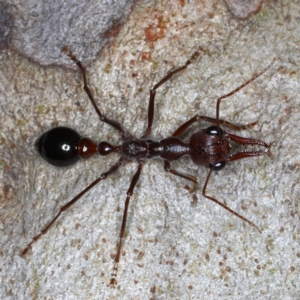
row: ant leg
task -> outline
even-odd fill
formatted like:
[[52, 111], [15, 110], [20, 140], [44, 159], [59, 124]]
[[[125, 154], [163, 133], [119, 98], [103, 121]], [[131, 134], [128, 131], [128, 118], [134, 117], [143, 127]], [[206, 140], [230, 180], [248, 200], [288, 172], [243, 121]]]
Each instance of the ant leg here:
[[190, 181], [193, 182], [194, 186], [190, 191], [193, 192], [197, 184], [197, 180], [196, 177], [188, 174], [181, 173], [173, 169], [171, 169], [171, 165], [169, 161], [165, 160], [164, 163], [164, 169], [166, 172], [170, 172], [172, 174], [176, 176], [178, 176], [185, 179]]
[[209, 117], [201, 115], [197, 115], [195, 116], [183, 124], [174, 132], [172, 136], [179, 137], [184, 134], [187, 129], [194, 123], [201, 119], [211, 123], [216, 124], [223, 125], [237, 131], [244, 130], [252, 127], [256, 125], [259, 122], [254, 122], [249, 124], [243, 125], [235, 125], [227, 121], [223, 120], [219, 120], [219, 123], [216, 119]]
[[130, 199], [134, 189], [139, 179], [143, 165], [141, 162], [138, 166], [138, 170], [137, 171], [133, 177], [129, 188], [127, 192], [127, 196], [126, 198], [125, 205], [123, 213], [122, 223], [119, 237], [119, 241], [117, 247], [117, 252], [116, 256], [114, 260], [114, 265], [112, 275], [111, 274], [110, 286], [114, 288], [117, 283], [116, 278], [117, 274], [118, 266], [120, 259], [122, 244], [124, 238], [126, 226], [127, 217], [129, 204]]
[[205, 121], [212, 123], [216, 125], [219, 124], [220, 126], [224, 126], [236, 131], [239, 131], [248, 129], [253, 127], [258, 124], [258, 121], [253, 122], [248, 124], [242, 125], [236, 125], [222, 119], [218, 120], [217, 119], [205, 116], [199, 116], [199, 118]]
[[100, 119], [102, 121], [108, 124], [120, 132], [123, 137], [127, 136], [127, 134], [122, 127], [119, 122], [106, 118], [100, 111], [92, 94], [87, 82], [86, 74], [86, 70], [82, 64], [69, 49], [68, 46], [64, 46], [62, 49], [63, 52], [70, 57], [71, 60], [77, 65], [81, 72], [83, 79], [84, 85], [83, 87], [89, 99]]
[[148, 110], [148, 126], [145, 134], [144, 137], [149, 136], [151, 132], [152, 128], [153, 121], [154, 115], [154, 102], [156, 93], [156, 89], [169, 80], [176, 74], [187, 68], [199, 55], [200, 54], [199, 50], [192, 55], [192, 57], [185, 64], [185, 65], [174, 70], [170, 72], [156, 84], [150, 89], [150, 96]]
[[274, 63], [276, 59], [276, 56], [269, 65], [260, 72], [244, 83], [232, 91], [224, 95], [217, 99], [216, 112], [216, 116], [217, 124], [218, 128], [220, 126], [219, 121], [219, 109], [221, 100], [227, 98], [232, 95], [234, 94], [249, 84], [255, 80], [267, 71]]
[[106, 179], [107, 177], [116, 172], [121, 165], [124, 165], [124, 162], [120, 160], [120, 161], [111, 167], [109, 171], [106, 172], [101, 174], [99, 178], [98, 178], [76, 196], [70, 201], [61, 207], [59, 211], [56, 215], [42, 230], [39, 234], [37, 234], [21, 253], [20, 256], [23, 258], [31, 247], [31, 245], [40, 239], [40, 237], [47, 233], [48, 231], [52, 226], [58, 218], [58, 217], [75, 203], [86, 193], [98, 183], [101, 181]]
[[261, 230], [252, 222], [246, 218], [236, 212], [228, 207], [228, 206], [222, 203], [216, 199], [206, 194], [206, 190], [208, 182], [213, 170], [213, 167], [210, 169], [205, 182], [204, 187], [203, 185], [202, 195], [206, 198], [216, 203], [225, 209], [239, 218], [253, 227], [258, 231], [261, 233]]
[[[227, 121], [226, 121], [219, 119], [219, 108], [221, 100], [230, 96], [234, 94], [252, 82], [259, 77], [269, 69], [274, 63], [276, 59], [275, 57], [270, 64], [263, 70], [259, 73], [252, 77], [252, 78], [229, 93], [217, 99], [216, 112], [216, 118], [212, 118], [200, 115], [197, 115], [192, 118], [179, 127], [173, 134], [172, 136], [178, 137], [182, 135], [192, 124], [196, 122], [200, 119], [210, 122], [217, 125], [219, 128], [221, 124], [222, 125], [226, 126], [232, 129], [237, 131], [247, 129], [257, 124], [257, 122], [255, 122], [245, 125], [237, 126]], [[149, 105], [149, 113], [150, 111], [150, 103]], [[151, 101], [151, 96], [150, 99]]]
[[189, 120], [180, 126], [172, 135], [172, 136], [176, 137], [180, 137], [191, 125], [199, 120], [199, 116], [197, 115], [193, 117]]

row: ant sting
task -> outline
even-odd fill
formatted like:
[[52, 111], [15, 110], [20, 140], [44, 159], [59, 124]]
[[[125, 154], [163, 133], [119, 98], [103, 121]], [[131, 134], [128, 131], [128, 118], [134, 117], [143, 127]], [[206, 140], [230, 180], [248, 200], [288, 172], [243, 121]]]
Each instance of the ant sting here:
[[[209, 180], [213, 171], [219, 171], [224, 168], [227, 163], [244, 158], [265, 155], [270, 151], [270, 145], [260, 140], [241, 137], [224, 131], [221, 126], [227, 127], [235, 131], [245, 130], [257, 124], [257, 121], [240, 127], [219, 118], [220, 104], [222, 100], [236, 93], [266, 72], [273, 64], [276, 58], [263, 70], [235, 89], [217, 99], [216, 106], [216, 118], [197, 114], [179, 127], [171, 136], [159, 141], [150, 138], [154, 116], [154, 103], [157, 89], [176, 74], [184, 70], [200, 55], [199, 50], [182, 66], [170, 72], [150, 89], [148, 112], [148, 125], [144, 135], [140, 138], [135, 138], [121, 126], [119, 122], [109, 119], [102, 114], [94, 98], [87, 82], [86, 69], [66, 45], [62, 50], [78, 67], [83, 78], [83, 87], [100, 120], [108, 124], [120, 133], [122, 141], [120, 145], [112, 145], [105, 141], [95, 144], [91, 139], [81, 136], [73, 129], [66, 127], [56, 127], [42, 134], [35, 142], [35, 148], [42, 158], [52, 165], [59, 167], [71, 166], [80, 159], [87, 159], [96, 153], [105, 156], [115, 152], [120, 154], [119, 160], [71, 200], [61, 207], [59, 211], [55, 216], [32, 240], [20, 254], [23, 258], [34, 243], [46, 234], [62, 213], [66, 211], [84, 195], [98, 183], [115, 173], [120, 168], [131, 162], [138, 162], [137, 170], [132, 179], [127, 193], [120, 232], [109, 286], [114, 287], [117, 283], [116, 279], [125, 232], [129, 203], [135, 187], [140, 177], [143, 165], [148, 160], [156, 157], [164, 160], [164, 170], [191, 182], [196, 186], [198, 180], [195, 176], [177, 171], [171, 167], [171, 162], [179, 159], [184, 156], [189, 156], [194, 164], [208, 168], [208, 174], [202, 189], [202, 196], [216, 203], [225, 209], [253, 227], [259, 232], [262, 232], [255, 224], [215, 198], [206, 194], [206, 190]], [[214, 124], [207, 128], [198, 130], [191, 135], [188, 141], [180, 139], [190, 126], [200, 120]], [[241, 145], [253, 145], [262, 146], [263, 150], [231, 153], [231, 142]]]

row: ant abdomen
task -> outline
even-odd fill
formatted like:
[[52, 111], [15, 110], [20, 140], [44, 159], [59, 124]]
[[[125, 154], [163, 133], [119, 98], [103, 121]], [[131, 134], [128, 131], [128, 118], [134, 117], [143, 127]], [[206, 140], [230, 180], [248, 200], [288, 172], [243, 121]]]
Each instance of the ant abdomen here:
[[107, 142], [101, 142], [98, 147], [91, 139], [84, 137], [83, 139], [78, 132], [68, 127], [63, 127], [62, 126], [51, 129], [43, 134], [37, 139], [35, 143], [35, 147], [38, 152], [42, 158], [52, 165], [58, 167], [65, 167], [70, 166], [74, 164], [80, 159], [87, 159], [94, 155], [97, 151], [101, 156], [105, 156], [113, 152], [120, 152], [120, 148], [117, 146], [113, 146]]
[[35, 147], [38, 152], [42, 158], [52, 165], [58, 167], [64, 167], [69, 166], [75, 164], [79, 160], [78, 149], [79, 142], [81, 138], [78, 132], [70, 128], [66, 127], [56, 127], [51, 129], [43, 134], [37, 139], [35, 143]]

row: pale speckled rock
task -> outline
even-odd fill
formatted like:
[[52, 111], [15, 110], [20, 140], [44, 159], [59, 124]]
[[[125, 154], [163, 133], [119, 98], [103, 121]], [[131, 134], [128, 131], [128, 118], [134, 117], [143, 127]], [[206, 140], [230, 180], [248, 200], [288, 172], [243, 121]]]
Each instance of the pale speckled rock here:
[[12, 48], [21, 54], [43, 65], [62, 64], [69, 66], [74, 66], [70, 62], [61, 52], [61, 48], [66, 45], [70, 46], [83, 62], [87, 62], [93, 60], [105, 44], [113, 40], [131, 11], [135, 0], [107, 1], [90, 0], [86, 1], [71, 0], [61, 1], [47, 1], [31, 0], [25, 1], [13, 0], [7, 2], [7, 6], [8, 12], [14, 17], [14, 26], [10, 46]]
[[258, 12], [261, 7], [262, 3], [263, 5], [263, 0], [224, 0], [228, 7], [231, 13], [236, 17], [241, 19], [245, 19], [249, 17], [253, 14]]
[[[197, 299], [297, 299], [299, 292], [300, 251], [299, 246], [299, 210], [300, 188], [299, 180], [300, 118], [299, 42], [300, 38], [299, 0], [278, 1], [268, 1], [256, 15], [242, 22], [232, 16], [222, 1], [151, 0], [138, 3], [113, 43], [103, 48], [102, 54], [87, 67], [90, 86], [100, 108], [109, 118], [117, 120], [135, 136], [142, 136], [147, 125], [147, 111], [150, 87], [161, 79], [169, 70], [184, 64], [199, 47], [207, 48], [210, 52], [204, 53], [183, 72], [157, 90], [152, 138], [163, 138], [173, 133], [176, 128], [197, 113], [214, 117], [216, 99], [232, 90], [269, 64], [276, 55], [276, 63], [262, 77], [221, 104], [221, 118], [236, 124], [259, 122], [254, 128], [240, 132], [242, 136], [261, 139], [272, 144], [273, 159], [266, 156], [233, 162], [210, 179], [208, 193], [259, 225], [262, 230], [260, 234], [220, 207], [202, 197], [201, 190], [208, 171], [196, 166], [187, 158], [173, 164], [177, 170], [197, 176], [200, 185], [192, 194], [184, 188], [187, 182], [164, 172], [162, 161], [154, 160], [146, 163], [130, 204], [126, 234], [117, 280], [119, 284], [115, 290], [108, 287], [126, 194], [131, 178], [136, 170], [136, 164], [129, 164], [105, 181], [96, 186], [60, 218], [54, 227], [32, 248], [32, 252], [23, 260], [18, 254], [54, 215], [58, 209], [117, 161], [118, 156], [96, 157], [67, 169], [57, 169], [44, 162], [34, 150], [33, 145], [36, 138], [46, 130], [58, 125], [71, 127], [98, 142], [105, 140], [118, 144], [119, 136], [116, 131], [100, 122], [82, 89], [82, 82], [79, 72], [57, 67], [43, 67], [7, 49], [0, 52], [0, 253], [1, 278], [0, 293], [3, 299], [29, 300], [34, 299], [76, 300], [87, 299], [176, 299], [184, 300]], [[205, 122], [199, 122], [190, 131], [206, 126]]]

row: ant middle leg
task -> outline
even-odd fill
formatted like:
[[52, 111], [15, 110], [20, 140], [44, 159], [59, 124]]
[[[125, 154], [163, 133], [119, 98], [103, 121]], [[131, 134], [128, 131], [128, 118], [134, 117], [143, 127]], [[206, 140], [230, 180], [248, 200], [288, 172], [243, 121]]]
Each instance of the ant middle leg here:
[[96, 102], [88, 85], [87, 81], [86, 70], [84, 66], [82, 64], [76, 57], [69, 49], [68, 46], [64, 46], [62, 49], [63, 52], [70, 57], [71, 60], [77, 65], [81, 72], [83, 79], [84, 86], [83, 87], [90, 101], [99, 117], [100, 120], [108, 124], [121, 133], [122, 137], [127, 137], [128, 133], [123, 129], [119, 122], [106, 118], [106, 116], [102, 114], [96, 103]]
[[174, 75], [184, 70], [185, 69], [199, 56], [200, 52], [196, 51], [192, 56], [184, 65], [170, 72], [164, 77], [156, 84], [150, 89], [150, 94], [148, 110], [148, 124], [146, 132], [144, 136], [145, 137], [150, 135], [151, 133], [154, 116], [154, 102], [157, 88], [158, 88], [167, 81], [171, 79]]
[[130, 186], [127, 192], [127, 196], [126, 198], [125, 205], [123, 213], [122, 223], [120, 231], [119, 240], [117, 247], [117, 252], [114, 261], [113, 271], [111, 276], [110, 285], [111, 287], [115, 287], [117, 283], [116, 278], [117, 274], [118, 266], [120, 259], [122, 244], [124, 238], [126, 226], [128, 211], [129, 203], [135, 187], [140, 177], [141, 172], [143, 165], [141, 162], [138, 166], [138, 169], [131, 181]]

